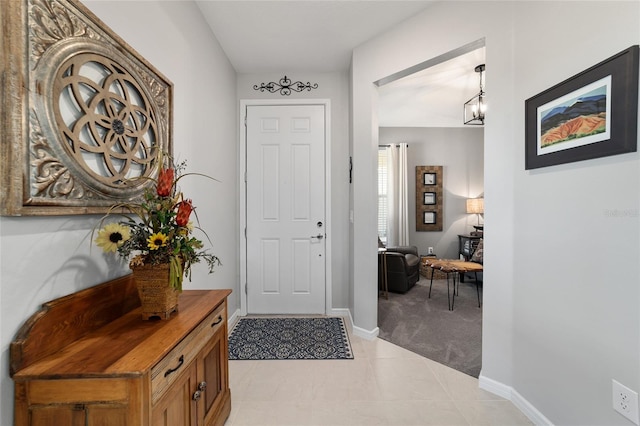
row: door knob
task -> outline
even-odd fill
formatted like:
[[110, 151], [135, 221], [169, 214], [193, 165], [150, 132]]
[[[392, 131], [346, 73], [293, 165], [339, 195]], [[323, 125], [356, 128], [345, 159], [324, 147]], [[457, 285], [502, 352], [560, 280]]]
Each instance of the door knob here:
[[319, 233], [319, 234], [315, 236], [312, 236], [309, 238], [316, 239], [320, 240], [324, 238], [323, 234]]

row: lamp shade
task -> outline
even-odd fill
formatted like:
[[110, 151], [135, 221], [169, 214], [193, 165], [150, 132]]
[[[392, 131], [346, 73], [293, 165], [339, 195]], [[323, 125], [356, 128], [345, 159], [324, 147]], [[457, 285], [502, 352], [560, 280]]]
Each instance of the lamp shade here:
[[482, 214], [484, 211], [484, 199], [482, 198], [476, 198], [474, 199], [467, 199], [466, 202], [466, 213], [473, 214]]

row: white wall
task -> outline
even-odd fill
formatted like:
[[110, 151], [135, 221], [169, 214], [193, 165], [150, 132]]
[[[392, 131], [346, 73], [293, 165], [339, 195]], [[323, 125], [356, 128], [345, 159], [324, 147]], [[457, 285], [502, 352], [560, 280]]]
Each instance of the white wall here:
[[[524, 117], [522, 101], [586, 69], [640, 41], [640, 2], [551, 3], [544, 7], [536, 6], [517, 8], [514, 60], [515, 135], [514, 140], [518, 165], [513, 176], [515, 191], [514, 232], [515, 270], [513, 286], [514, 335], [513, 348], [514, 371], [513, 386], [528, 400], [556, 424], [631, 424], [611, 409], [611, 379], [615, 379], [636, 391], [640, 391], [640, 237], [640, 165], [638, 153], [627, 154], [528, 171], [523, 168], [524, 149], [523, 136]], [[545, 22], [545, 28], [561, 28], [567, 15], [582, 28], [597, 28], [597, 31], [579, 31], [579, 43], [569, 40], [564, 30], [538, 32], [540, 22]]]
[[349, 280], [348, 237], [349, 193], [348, 170], [349, 147], [348, 140], [348, 104], [349, 82], [347, 73], [300, 73], [286, 74], [293, 81], [301, 81], [305, 83], [318, 84], [318, 88], [310, 91], [293, 92], [288, 96], [283, 96], [279, 92], [273, 93], [257, 91], [252, 87], [261, 83], [278, 82], [285, 74], [284, 72], [277, 74], [239, 74], [237, 82], [238, 100], [259, 99], [329, 99], [331, 103], [331, 208], [330, 216], [331, 222], [331, 234], [327, 236], [327, 243], [331, 245], [331, 253], [332, 309], [346, 309], [349, 305], [348, 284]]
[[[232, 288], [234, 292], [230, 298], [230, 313], [238, 307], [238, 236], [236, 231], [238, 222], [237, 135], [236, 81], [235, 72], [194, 4], [189, 2], [143, 1], [129, 1], [125, 3], [89, 1], [85, 4], [118, 34], [174, 83], [174, 152], [179, 159], [188, 159], [188, 170], [206, 173], [219, 179], [221, 183], [185, 178], [180, 186], [194, 202], [202, 225], [213, 241], [212, 251], [222, 259], [223, 265], [212, 275], [208, 275], [205, 265], [195, 265], [193, 272], [193, 283], [185, 282], [185, 288]], [[90, 234], [99, 217], [93, 216], [67, 216], [63, 217], [0, 217], [0, 301], [1, 381], [0, 425], [10, 425], [13, 421], [13, 382], [8, 376], [9, 346], [21, 324], [44, 302], [128, 273], [126, 266], [107, 260], [90, 241]]]
[[611, 409], [611, 378], [615, 378], [634, 390], [640, 390], [640, 289], [639, 165], [638, 153], [634, 153], [529, 171], [524, 170], [524, 100], [640, 41], [640, 2], [534, 2], [443, 2], [355, 50], [353, 58], [353, 143], [357, 166], [353, 200], [356, 217], [363, 221], [353, 226], [355, 324], [366, 329], [375, 329], [375, 278], [369, 274], [376, 262], [375, 245], [368, 236], [375, 233], [375, 219], [367, 214], [375, 205], [375, 195], [368, 192], [363, 182], [375, 179], [376, 109], [373, 81], [484, 37], [487, 55], [486, 91], [491, 102], [485, 132], [485, 251], [482, 383], [491, 384], [518, 403], [539, 423], [624, 425], [630, 423]]
[[[441, 258], [458, 258], [458, 235], [474, 231], [473, 225], [478, 225], [478, 215], [470, 215], [466, 213], [466, 199], [483, 196], [484, 157], [483, 127], [467, 127], [449, 128], [383, 127], [379, 128], [379, 145], [409, 143], [408, 165], [409, 219], [409, 243], [418, 247], [420, 254], [428, 254], [428, 247], [433, 247], [436, 255]], [[435, 232], [417, 232], [416, 227], [415, 167], [427, 165], [443, 165], [443, 230]], [[482, 217], [479, 223], [483, 223]]]

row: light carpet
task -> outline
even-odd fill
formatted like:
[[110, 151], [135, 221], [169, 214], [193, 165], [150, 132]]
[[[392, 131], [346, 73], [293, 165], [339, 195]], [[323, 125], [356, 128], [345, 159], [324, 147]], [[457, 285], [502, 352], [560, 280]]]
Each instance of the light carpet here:
[[327, 317], [317, 318], [241, 318], [235, 326], [229, 337], [229, 360], [274, 360], [281, 359], [285, 360], [306, 359], [354, 359], [347, 332], [342, 318]]

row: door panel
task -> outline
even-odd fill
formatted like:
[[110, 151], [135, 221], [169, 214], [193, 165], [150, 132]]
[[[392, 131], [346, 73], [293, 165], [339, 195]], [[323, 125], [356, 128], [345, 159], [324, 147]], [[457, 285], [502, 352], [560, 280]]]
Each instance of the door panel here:
[[154, 426], [196, 426], [196, 403], [192, 398], [192, 394], [197, 389], [196, 366], [193, 362], [183, 372], [166, 393], [154, 406], [152, 410], [152, 419], [151, 424]]
[[247, 106], [247, 312], [264, 314], [325, 313], [325, 159], [325, 107], [321, 105], [281, 105], [277, 106]]

